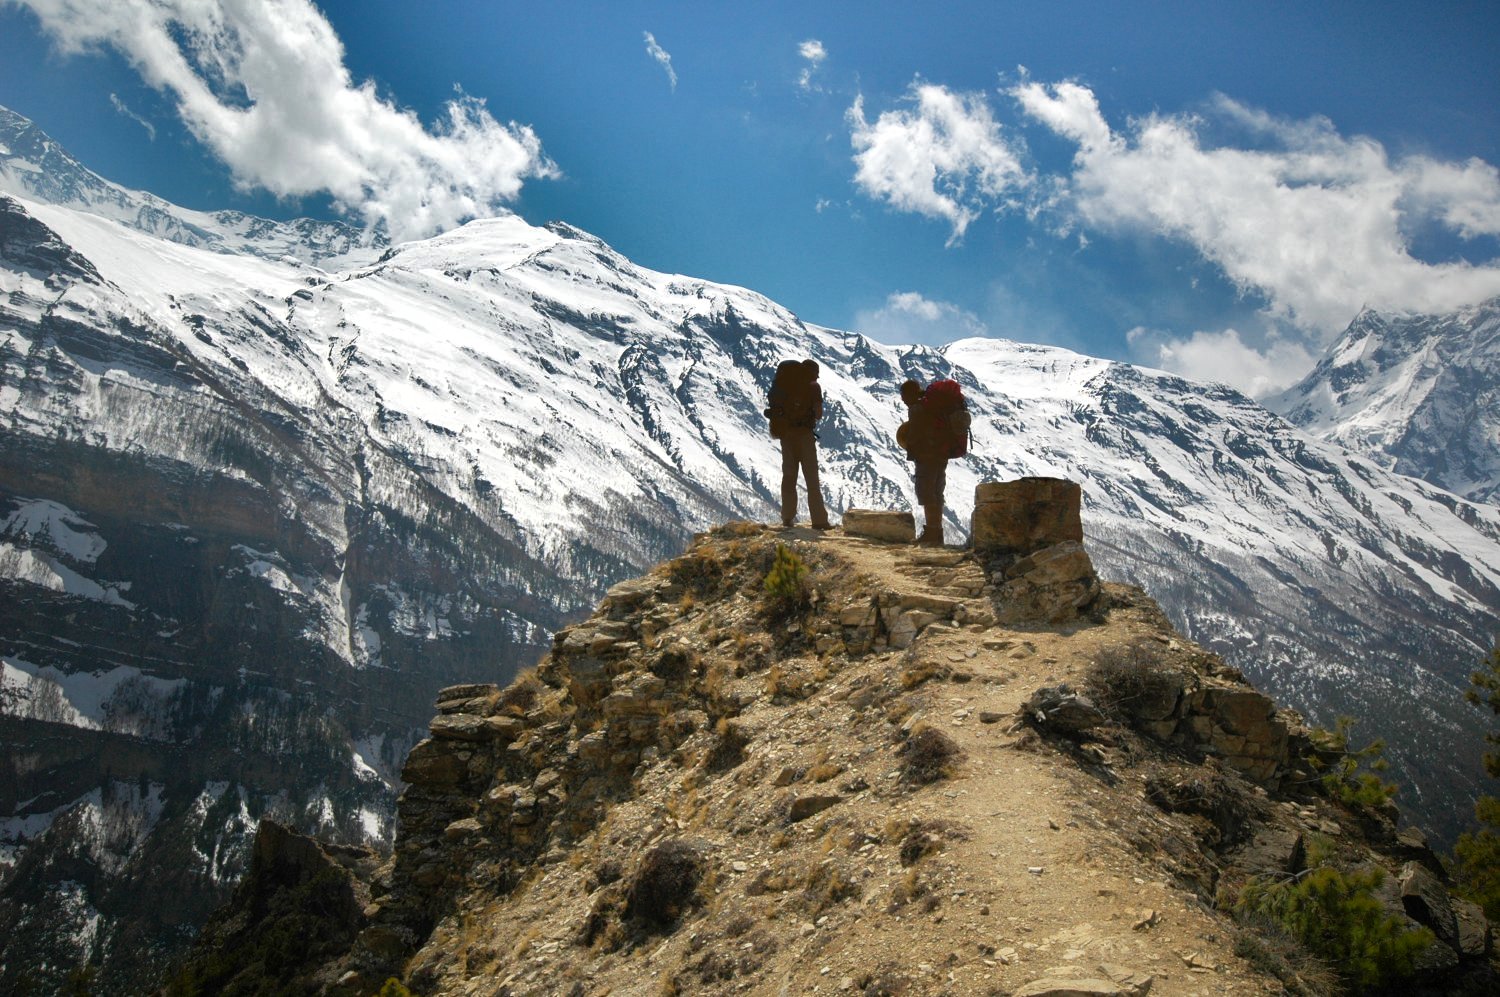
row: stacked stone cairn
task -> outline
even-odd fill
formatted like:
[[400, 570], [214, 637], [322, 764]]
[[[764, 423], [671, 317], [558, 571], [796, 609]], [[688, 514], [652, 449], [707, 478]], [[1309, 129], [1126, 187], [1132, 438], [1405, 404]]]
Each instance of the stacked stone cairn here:
[[1057, 478], [1029, 477], [1007, 482], [988, 482], [977, 485], [971, 533], [974, 553], [990, 581], [997, 586], [996, 601], [1001, 624], [1030, 623], [1063, 624], [1091, 610], [1103, 590], [1082, 542], [1081, 489], [1077, 483]]

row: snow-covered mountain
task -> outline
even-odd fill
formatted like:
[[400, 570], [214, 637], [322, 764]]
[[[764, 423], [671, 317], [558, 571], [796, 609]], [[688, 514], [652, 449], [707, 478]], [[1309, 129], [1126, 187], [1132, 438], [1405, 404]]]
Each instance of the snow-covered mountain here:
[[1398, 473], [1420, 478], [1477, 502], [1496, 503], [1500, 498], [1500, 302], [1499, 298], [1447, 315], [1400, 315], [1366, 310], [1357, 317], [1308, 376], [1266, 404], [1313, 435], [1365, 455]]
[[776, 361], [808, 355], [820, 361], [828, 414], [820, 433], [825, 494], [832, 509], [910, 504], [910, 467], [894, 445], [900, 380], [952, 374], [965, 386], [974, 416], [974, 453], [949, 468], [951, 524], [961, 535], [978, 481], [1053, 474], [1083, 482], [1089, 547], [1105, 576], [1144, 585], [1187, 634], [1223, 652], [1263, 688], [1325, 722], [1350, 712], [1369, 736], [1384, 735], [1417, 815], [1448, 831], [1478, 782], [1481, 718], [1460, 697], [1500, 610], [1500, 513], [1316, 440], [1236, 392], [1054, 348], [972, 339], [938, 349], [893, 347], [806, 323], [755, 292], [643, 269], [575, 228], [498, 217], [380, 252], [317, 227], [193, 214], [95, 178], [22, 119], [9, 118], [0, 139], [0, 438], [0, 656], [12, 701], [0, 706], [0, 862], [0, 986], [15, 980], [18, 951], [63, 967], [86, 951], [125, 982], [201, 922], [243, 861], [247, 830], [263, 812], [348, 838], [388, 836], [395, 766], [429, 716], [433, 691], [455, 680], [503, 681], [616, 579], [640, 573], [716, 521], [773, 517], [779, 458], [760, 413]]

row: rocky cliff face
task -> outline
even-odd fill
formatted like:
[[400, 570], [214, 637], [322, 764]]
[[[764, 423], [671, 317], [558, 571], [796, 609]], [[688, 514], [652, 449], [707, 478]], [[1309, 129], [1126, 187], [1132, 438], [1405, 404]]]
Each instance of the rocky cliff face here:
[[[394, 976], [421, 994], [707, 993], [754, 992], [1117, 994], [1332, 992], [1334, 970], [1231, 913], [1256, 884], [1295, 882], [1325, 868], [1378, 870], [1383, 917], [1420, 938], [1413, 992], [1482, 992], [1494, 983], [1489, 928], [1475, 908], [1451, 898], [1420, 835], [1400, 829], [1392, 806], [1341, 803], [1316, 770], [1339, 755], [1215, 656], [1181, 637], [1140, 590], [1097, 581], [1086, 553], [1066, 531], [1010, 530], [974, 554], [886, 543], [874, 514], [855, 518], [865, 536], [732, 524], [699, 537], [686, 555], [610, 590], [592, 617], [560, 631], [538, 667], [507, 688], [472, 684], [443, 690], [428, 738], [407, 759], [395, 856], [372, 878], [354, 941], [342, 955], [287, 964], [283, 975], [322, 993], [367, 994]], [[260, 967], [213, 960], [223, 945], [206, 941], [178, 982], [189, 992], [265, 980]], [[786, 547], [807, 572], [786, 571]]]

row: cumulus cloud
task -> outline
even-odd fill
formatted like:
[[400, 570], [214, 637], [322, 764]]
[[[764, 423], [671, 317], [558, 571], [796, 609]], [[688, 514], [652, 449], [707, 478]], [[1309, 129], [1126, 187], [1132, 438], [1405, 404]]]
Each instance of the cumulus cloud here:
[[865, 194], [899, 209], [946, 220], [951, 228], [949, 246], [961, 240], [969, 224], [986, 208], [999, 205], [1003, 197], [1029, 182], [1018, 157], [1001, 132], [983, 96], [959, 93], [938, 85], [916, 83], [911, 89], [906, 107], [884, 112], [872, 123], [866, 119], [862, 94], [846, 112], [857, 169], [854, 182]]
[[916, 292], [898, 292], [889, 295], [881, 307], [857, 312], [854, 329], [878, 341], [896, 344], [922, 344], [939, 345], [959, 339], [987, 335], [988, 331], [984, 323], [975, 315], [951, 303], [931, 300]]
[[119, 96], [112, 92], [109, 96], [110, 103], [119, 114], [140, 125], [147, 133], [150, 140], [154, 142], [156, 135], [155, 126], [150, 122], [129, 108]]
[[288, 197], [327, 193], [341, 210], [372, 226], [384, 223], [394, 238], [420, 237], [495, 211], [519, 193], [525, 178], [557, 175], [530, 126], [497, 123], [481, 100], [460, 94], [446, 105], [444, 116], [429, 129], [415, 115], [380, 97], [373, 82], [354, 83], [344, 63], [344, 48], [327, 20], [309, 0], [13, 0], [31, 9], [59, 49], [66, 55], [112, 47], [130, 61], [148, 84], [172, 97], [184, 124], [230, 169], [237, 184]]
[[644, 33], [644, 38], [647, 52], [663, 69], [667, 75], [671, 89], [674, 93], [678, 80], [677, 75], [672, 65], [672, 56], [658, 44], [652, 33], [648, 31]]
[[812, 82], [813, 75], [827, 56], [827, 51], [821, 41], [814, 39], [809, 39], [799, 44], [799, 54], [807, 63], [803, 68], [799, 76], [798, 84], [800, 88], [807, 90], [814, 89]]
[[[1410, 234], [1424, 225], [1439, 225], [1464, 238], [1500, 234], [1500, 172], [1478, 159], [1455, 165], [1419, 155], [1395, 158], [1371, 138], [1341, 136], [1327, 119], [1284, 121], [1221, 96], [1201, 116], [1156, 114], [1131, 122], [1126, 136], [1108, 125], [1093, 93], [1081, 84], [1024, 82], [1009, 91], [1027, 115], [1078, 145], [1062, 204], [1083, 223], [1103, 230], [1145, 232], [1183, 241], [1213, 263], [1242, 291], [1264, 294], [1272, 316], [1323, 341], [1343, 328], [1362, 306], [1409, 311], [1447, 311], [1500, 293], [1500, 265], [1458, 262], [1428, 263], [1410, 253]], [[1198, 364], [1201, 348], [1244, 346], [1226, 333], [1196, 334], [1169, 355], [1178, 364]], [[1201, 136], [1208, 121], [1249, 131], [1245, 148], [1210, 144]]]
[[1134, 359], [1141, 364], [1159, 368], [1196, 380], [1225, 383], [1252, 397], [1263, 397], [1291, 386], [1315, 363], [1316, 357], [1300, 341], [1271, 334], [1260, 348], [1244, 341], [1239, 331], [1233, 328], [1217, 332], [1198, 330], [1185, 339], [1160, 331], [1137, 327], [1127, 332], [1127, 340]]

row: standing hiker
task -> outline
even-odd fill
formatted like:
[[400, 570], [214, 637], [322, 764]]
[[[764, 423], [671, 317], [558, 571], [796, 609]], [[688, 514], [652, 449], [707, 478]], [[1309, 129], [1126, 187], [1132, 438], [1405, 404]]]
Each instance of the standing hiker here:
[[908, 379], [901, 386], [901, 396], [908, 409], [908, 420], [898, 429], [897, 440], [914, 463], [914, 479], [917, 501], [923, 510], [925, 522], [917, 543], [923, 546], [943, 546], [943, 513], [947, 461], [967, 454], [970, 419], [960, 386], [954, 380], [936, 380], [924, 391], [917, 381]]
[[797, 476], [800, 469], [806, 485], [808, 506], [812, 528], [822, 530], [831, 529], [821, 494], [818, 476], [815, 427], [823, 412], [821, 388], [817, 382], [819, 368], [814, 360], [785, 360], [778, 366], [770, 392], [769, 407], [764, 411], [770, 420], [770, 435], [780, 441], [782, 454], [781, 517], [783, 526], [792, 526], [797, 509]]

